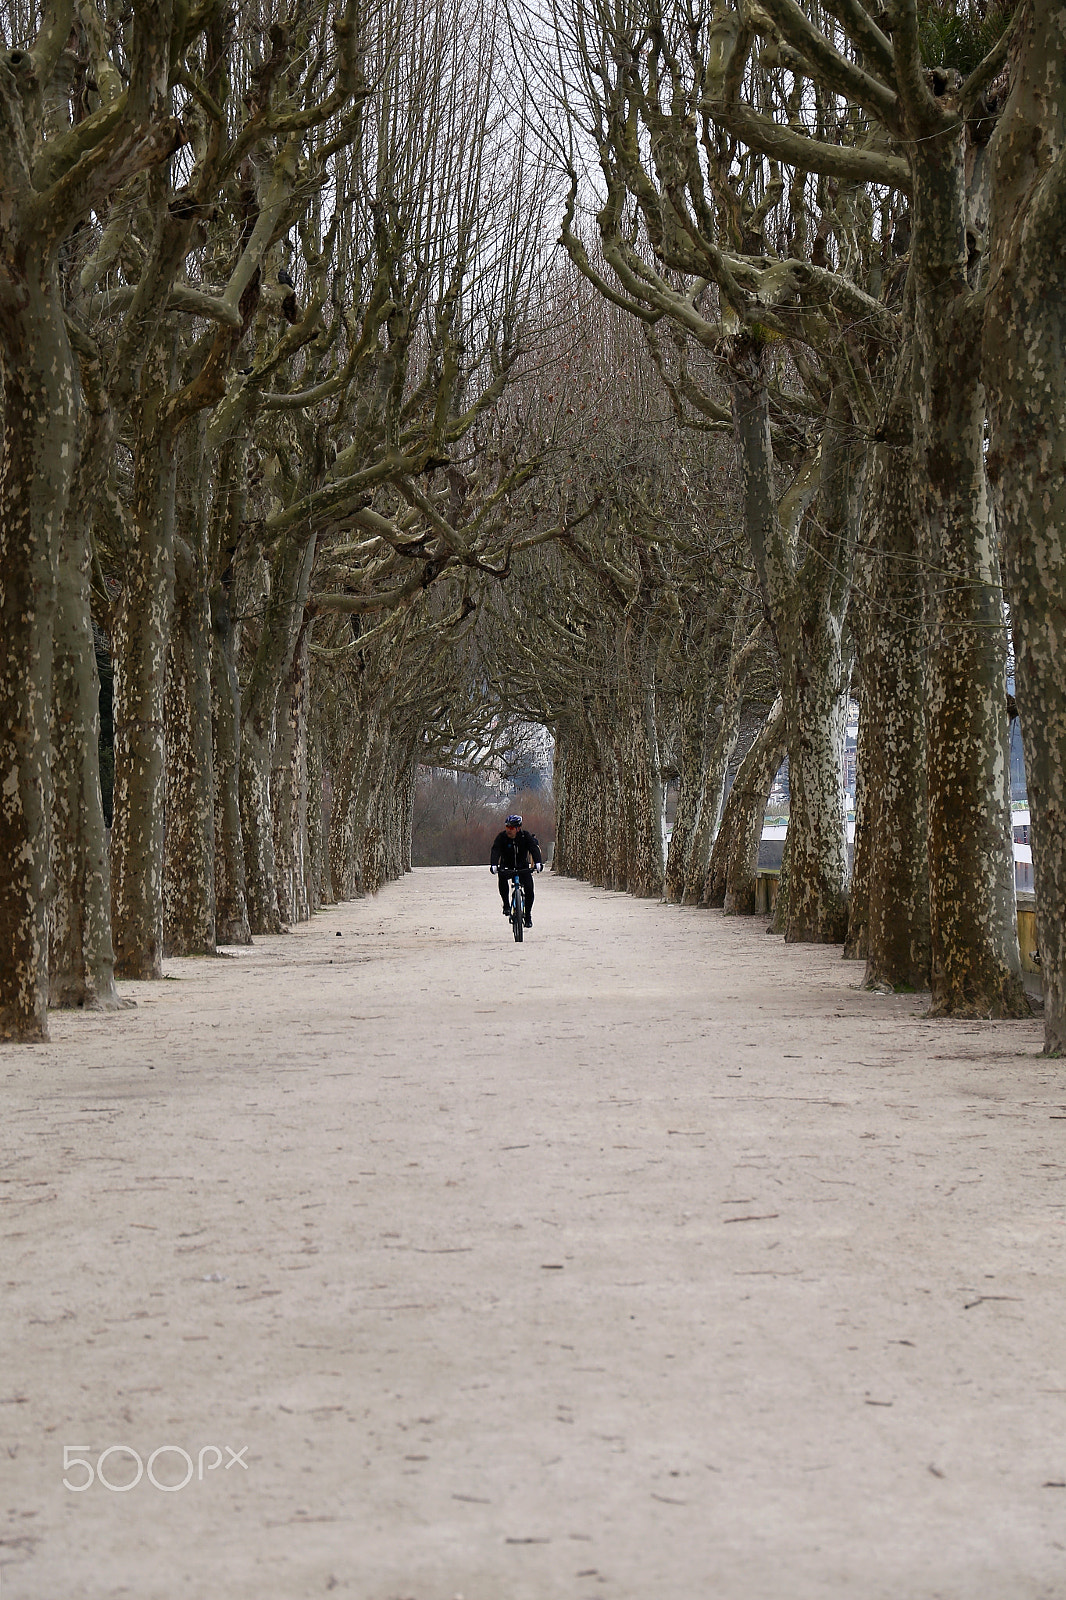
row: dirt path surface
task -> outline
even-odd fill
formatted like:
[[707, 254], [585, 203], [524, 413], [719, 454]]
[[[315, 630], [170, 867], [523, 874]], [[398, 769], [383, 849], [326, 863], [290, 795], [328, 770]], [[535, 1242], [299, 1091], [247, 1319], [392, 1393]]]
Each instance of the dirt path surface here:
[[[912, 998], [866, 996], [836, 951], [784, 946], [755, 924], [630, 900], [544, 875], [527, 943], [513, 945], [487, 871], [427, 870], [226, 961], [171, 963], [169, 983], [129, 986], [140, 1005], [118, 1017], [56, 1016], [50, 1045], [3, 1051], [4, 1376], [2, 1600], [298, 1600], [330, 1592], [371, 1600], [1007, 1600], [1066, 1596], [1066, 1089], [1061, 1065], [1041, 1060], [1036, 1024], [929, 1024]], [[193, 1479], [180, 1491], [151, 1485], [148, 1459], [164, 1445], [188, 1452]], [[63, 1446], [117, 1487], [64, 1488]], [[169, 1449], [150, 1468], [160, 1485], [181, 1483], [186, 1458]]]

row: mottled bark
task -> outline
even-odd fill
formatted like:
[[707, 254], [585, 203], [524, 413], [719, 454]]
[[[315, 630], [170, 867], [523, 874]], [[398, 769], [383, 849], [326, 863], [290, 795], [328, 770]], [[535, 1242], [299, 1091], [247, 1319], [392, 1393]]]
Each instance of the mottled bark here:
[[360, 894], [374, 895], [385, 880], [385, 838], [387, 794], [391, 776], [393, 756], [387, 720], [379, 725], [364, 768], [364, 778], [357, 791], [356, 840], [358, 867], [357, 872]]
[[331, 903], [353, 898], [357, 892], [354, 841], [353, 800], [367, 746], [367, 724], [365, 716], [361, 714], [348, 726], [344, 742], [339, 751], [334, 751], [331, 763], [331, 801], [327, 848], [327, 873]]
[[[323, 761], [319, 720], [314, 713], [314, 697], [312, 689], [308, 739], [307, 771], [308, 779], [307, 824], [306, 892], [308, 907], [312, 915], [323, 904], [323, 883], [325, 860], [324, 808], [325, 804]], [[411, 806], [414, 798], [414, 776], [412, 771]]]
[[252, 670], [243, 694], [240, 757], [240, 802], [244, 845], [248, 915], [251, 933], [277, 933], [282, 926], [277, 897], [271, 776], [276, 717], [281, 686], [288, 680], [309, 586], [314, 553], [314, 538], [284, 537], [271, 571], [270, 588]]
[[211, 665], [211, 616], [202, 567], [190, 545], [180, 538], [175, 543], [175, 600], [169, 648], [164, 704], [166, 763], [166, 814], [164, 864], [164, 948], [167, 955], [213, 954], [215, 950], [215, 830]]
[[786, 701], [790, 794], [789, 835], [789, 914], [784, 936], [790, 941], [829, 943], [842, 941], [846, 930], [849, 874], [846, 841], [846, 799], [843, 782], [843, 757], [849, 673], [842, 657], [839, 626], [829, 625], [819, 642], [824, 648], [805, 652], [811, 675], [792, 679]]
[[835, 388], [824, 427], [820, 459], [806, 464], [780, 502], [775, 495], [765, 360], [759, 349], [738, 345], [730, 364], [734, 414], [743, 486], [746, 528], [781, 658], [781, 686], [788, 736], [791, 801], [787, 853], [788, 895], [780, 901], [777, 920], [790, 941], [829, 942], [842, 940], [846, 931], [848, 870], [842, 759], [850, 664], [842, 653], [843, 620], [847, 605], [856, 504], [862, 464], [843, 387]]
[[52, 903], [49, 972], [49, 1004], [58, 1007], [116, 1008], [120, 1003], [114, 981], [114, 959], [110, 922], [110, 866], [101, 785], [99, 751], [99, 684], [90, 610], [89, 585], [90, 545], [84, 522], [67, 517], [60, 545], [54, 643], [53, 708], [52, 722], [53, 802], [52, 862], [54, 890]]
[[782, 687], [788, 732], [790, 802], [788, 860], [788, 911], [786, 941], [842, 942], [846, 933], [849, 877], [843, 761], [851, 660], [845, 645], [844, 620], [850, 588], [850, 567], [864, 462], [842, 389], [835, 390], [823, 428], [817, 496], [803, 527], [803, 557], [797, 563], [791, 606], [783, 603], [775, 616], [782, 663]]
[[366, 741], [360, 757], [358, 779], [354, 788], [351, 806], [351, 834], [354, 868], [355, 892], [359, 895], [375, 893], [382, 880], [380, 821], [378, 803], [389, 758], [389, 723], [379, 700], [372, 709], [367, 729]]
[[620, 655], [625, 669], [628, 738], [624, 738], [619, 748], [621, 790], [628, 798], [627, 869], [624, 887], [637, 897], [654, 898], [661, 896], [665, 864], [662, 825], [663, 802], [655, 703], [654, 659], [649, 625], [645, 622], [642, 626], [625, 628]]
[[[927, 578], [926, 722], [932, 1015], [1014, 1016], [1027, 1014], [1018, 953], [1009, 803], [1005, 669], [1006, 643], [998, 555], [984, 462], [985, 398], [980, 372], [981, 299], [975, 288], [985, 227], [979, 126], [960, 119], [950, 74], [935, 81], [916, 70], [913, 61], [899, 79], [912, 173], [911, 289], [914, 296], [913, 378], [914, 476], [919, 547]], [[915, 26], [910, 16], [894, 49], [914, 52]]]
[[275, 863], [279, 913], [283, 921], [290, 924], [307, 920], [310, 914], [307, 897], [307, 829], [308, 795], [307, 736], [309, 674], [309, 630], [305, 625], [295, 650], [289, 683], [280, 696], [271, 785], [274, 820]]
[[737, 700], [735, 724], [727, 701], [723, 701], [715, 716], [706, 708], [701, 740], [700, 765], [696, 801], [685, 855], [677, 860], [677, 875], [679, 882], [671, 896], [680, 903], [692, 906], [699, 903], [710, 862], [714, 840], [721, 822], [729, 764], [736, 747], [742, 702]]
[[[72, 139], [69, 61], [64, 59], [75, 12], [70, 3], [45, 9], [37, 38], [3, 52], [0, 62], [0, 371], [3, 387], [4, 442], [0, 451], [0, 827], [0, 1037], [31, 1040], [44, 1037], [48, 955], [46, 909], [50, 880], [52, 785], [49, 732], [52, 694], [52, 632], [57, 556], [75, 461], [76, 379], [60, 292], [57, 259], [62, 243], [127, 180], [164, 159], [176, 146], [177, 126], [164, 116], [172, 14], [165, 0], [155, 14], [137, 11], [130, 34], [124, 114], [117, 122], [85, 117]], [[106, 956], [98, 939], [95, 978], [107, 992]], [[32, 10], [15, 22], [16, 29], [28, 23]]]
[[[678, 806], [667, 862], [665, 898], [678, 903], [698, 904], [706, 879], [713, 843], [721, 820], [727, 775], [739, 736], [744, 702], [744, 683], [762, 636], [762, 624], [750, 629], [750, 620], [742, 613], [736, 617], [724, 685], [708, 679], [706, 671], [694, 672], [693, 691], [683, 695], [681, 720], [682, 766]], [[711, 704], [719, 689], [722, 698], [717, 706]]]
[[693, 672], [693, 680], [683, 683], [679, 709], [677, 738], [678, 744], [677, 761], [678, 797], [667, 855], [664, 883], [664, 898], [671, 903], [681, 903], [694, 844], [703, 816], [709, 746], [715, 727], [713, 709], [708, 703], [706, 672]]
[[562, 723], [556, 722], [552, 729], [554, 740], [553, 765], [553, 790], [555, 813], [555, 842], [552, 867], [553, 872], [560, 876], [569, 876], [568, 858], [573, 800], [570, 780], [571, 776], [570, 753], [571, 736]]
[[909, 472], [912, 431], [909, 405], [900, 391], [892, 400], [871, 457], [854, 626], [861, 655], [862, 691], [861, 758], [864, 775], [864, 800], [855, 849], [867, 854], [865, 986], [924, 990], [930, 983], [929, 884], [927, 846], [924, 589]]
[[[603, 885], [609, 862], [603, 826], [607, 778], [604, 746], [594, 741], [589, 724], [584, 720], [557, 729], [556, 803], [557, 807], [557, 835], [553, 870], [560, 874]], [[611, 827], [612, 856], [618, 828]]]
[[215, 932], [217, 944], [246, 946], [251, 943], [246, 900], [244, 854], [239, 798], [240, 736], [240, 701], [229, 588], [219, 583], [211, 595], [211, 658], [213, 765], [215, 789]]
[[47, 1038], [48, 935], [46, 913], [49, 886], [52, 784], [50, 753], [53, 630], [57, 553], [69, 491], [75, 439], [75, 378], [53, 259], [0, 234], [0, 371], [3, 383], [3, 439], [0, 448], [0, 956], [0, 1039], [34, 1040]]
[[411, 748], [401, 777], [402, 793], [398, 802], [400, 815], [399, 822], [402, 829], [400, 871], [405, 874], [411, 871], [413, 866], [412, 845], [416, 776], [415, 748]]
[[165, 362], [158, 359], [148, 365], [137, 407], [134, 486], [122, 592], [116, 604], [114, 702], [115, 793], [112, 838], [112, 926], [118, 977], [149, 979], [162, 977], [163, 931], [163, 873], [166, 768], [163, 718], [167, 654], [173, 605], [176, 465], [172, 436], [160, 423], [166, 397]]
[[1008, 729], [1005, 689], [1006, 639], [998, 555], [984, 462], [985, 397], [980, 374], [980, 302], [969, 286], [965, 140], [949, 129], [915, 162], [913, 255], [917, 286], [915, 305], [916, 484], [921, 548], [928, 580], [926, 703], [932, 1014], [965, 1016], [1019, 1016], [1029, 1012], [1020, 978], [1009, 796]]
[[402, 876], [406, 870], [406, 826], [408, 813], [409, 783], [413, 768], [413, 743], [408, 733], [395, 727], [389, 743], [389, 758], [387, 772], [379, 792], [379, 811], [382, 848], [381, 852], [383, 881], [392, 881]]
[[729, 914], [750, 914], [754, 912], [758, 854], [767, 802], [775, 778], [784, 758], [787, 739], [783, 700], [779, 695], [741, 764], [726, 803], [713, 850], [700, 903], [706, 906], [721, 907]]
[[261, 730], [254, 730], [246, 724], [241, 732], [239, 794], [246, 877], [246, 900], [250, 933], [256, 934], [278, 933], [282, 931], [276, 888], [270, 779], [273, 727], [272, 721]]
[[630, 784], [623, 780], [623, 772], [628, 777], [628, 761], [616, 726], [613, 739], [605, 731], [599, 740], [602, 757], [598, 769], [592, 768], [587, 775], [588, 787], [586, 792], [587, 838], [584, 852], [587, 862], [586, 879], [594, 884], [622, 893], [634, 880], [634, 850], [637, 828], [637, 801]]
[[1025, 746], [1036, 898], [1037, 933], [1045, 1002], [1045, 1052], [1066, 1055], [1066, 255], [1066, 9], [1050, 0], [1025, 0], [1016, 33], [1010, 92], [992, 144], [991, 268], [984, 325], [984, 374], [988, 391], [991, 434], [989, 461], [1006, 558], [1015, 659], [1015, 687]]

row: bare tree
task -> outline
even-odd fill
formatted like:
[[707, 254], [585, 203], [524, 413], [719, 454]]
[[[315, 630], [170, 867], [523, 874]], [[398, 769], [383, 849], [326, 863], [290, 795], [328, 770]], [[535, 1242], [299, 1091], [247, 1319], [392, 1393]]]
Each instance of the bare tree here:
[[[1025, 740], [1037, 890], [1037, 922], [1045, 1000], [1045, 1051], [1060, 1056], [1066, 1049], [1066, 698], [1063, 680], [1063, 617], [1066, 598], [1066, 364], [1066, 284], [1063, 277], [1062, 242], [1066, 225], [1066, 64], [1062, 11], [1043, 0], [1029, 0], [1021, 6], [1011, 49], [1010, 90], [991, 145], [990, 279], [985, 303], [983, 372], [991, 406], [989, 464], [1006, 554], [1016, 666], [1016, 691]], [[1002, 59], [995, 55], [981, 70], [989, 79]]]
[[[97, 81], [98, 105], [84, 115], [79, 78], [81, 35], [104, 27], [102, 16], [88, 5], [76, 19], [74, 0], [56, 0], [37, 19], [18, 6], [8, 9], [0, 71], [0, 186], [6, 196], [0, 228], [0, 357], [3, 380], [4, 443], [0, 464], [0, 603], [4, 640], [0, 685], [0, 736], [5, 740], [3, 798], [0, 802], [0, 854], [8, 864], [0, 894], [0, 1036], [28, 1039], [45, 1037], [48, 961], [46, 913], [51, 843], [52, 775], [50, 721], [53, 682], [53, 625], [60, 597], [67, 617], [82, 597], [80, 561], [66, 562], [59, 595], [59, 552], [76, 459], [79, 398], [77, 372], [64, 316], [60, 254], [73, 233], [133, 175], [158, 169], [181, 139], [167, 99], [170, 56], [185, 45], [189, 23], [170, 5], [136, 5], [113, 27], [106, 71]], [[89, 934], [100, 945], [99, 991], [110, 997], [110, 953], [100, 927]], [[87, 653], [87, 630], [74, 617], [64, 624], [64, 643]], [[83, 881], [89, 889], [104, 874], [102, 852], [97, 849]], [[82, 775], [86, 793], [93, 789], [91, 769]]]

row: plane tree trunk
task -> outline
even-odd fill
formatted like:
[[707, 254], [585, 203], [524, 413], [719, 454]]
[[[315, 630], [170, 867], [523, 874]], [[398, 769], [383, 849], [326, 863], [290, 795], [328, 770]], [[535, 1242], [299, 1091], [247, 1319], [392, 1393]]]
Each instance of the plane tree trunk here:
[[910, 407], [902, 386], [908, 363], [906, 351], [897, 371], [900, 379], [870, 457], [854, 626], [859, 649], [862, 686], [860, 734], [863, 802], [856, 828], [856, 856], [865, 855], [865, 938], [860, 954], [866, 958], [865, 987], [928, 990], [930, 979], [929, 881], [927, 847], [924, 588], [911, 483], [904, 465], [909, 459], [913, 438]]
[[[708, 683], [706, 671], [700, 673], [692, 691], [682, 698], [682, 779], [678, 805], [682, 826], [675, 820], [667, 862], [666, 897], [681, 904], [698, 904], [706, 879], [713, 842], [721, 820], [728, 769], [739, 738], [746, 678], [762, 636], [762, 624], [750, 628], [750, 620], [738, 613], [734, 628], [724, 682]], [[721, 694], [716, 709], [710, 703]]]
[[277, 894], [271, 778], [276, 719], [282, 685], [288, 681], [307, 598], [314, 555], [314, 537], [308, 532], [304, 537], [284, 537], [270, 574], [270, 587], [252, 668], [243, 694], [240, 754], [240, 801], [244, 847], [249, 926], [252, 933], [276, 933], [283, 929]]
[[237, 632], [233, 615], [236, 554], [246, 505], [247, 447], [243, 435], [230, 435], [220, 447], [218, 472], [212, 500], [209, 544], [212, 585], [210, 593], [211, 640], [211, 674], [215, 832], [214, 868], [215, 932], [217, 944], [244, 946], [251, 944], [246, 895], [246, 879], [239, 793], [241, 722], [241, 702], [237, 658]]
[[580, 722], [566, 722], [556, 728], [556, 800], [558, 821], [553, 871], [558, 874], [601, 883], [604, 863], [598, 826], [604, 786], [602, 747]]
[[164, 904], [163, 890], [166, 766], [164, 703], [167, 655], [173, 606], [176, 466], [174, 440], [162, 417], [167, 395], [167, 341], [162, 341], [147, 364], [135, 411], [134, 483], [122, 591], [115, 608], [114, 657], [115, 793], [112, 838], [112, 927], [118, 977], [156, 980], [162, 976]]
[[100, 737], [100, 680], [90, 603], [91, 518], [113, 441], [109, 410], [101, 381], [102, 365], [97, 346], [76, 332], [81, 383], [78, 450], [60, 542], [53, 664], [52, 765], [53, 789], [52, 888], [48, 1002], [55, 1007], [115, 1008], [122, 1004], [115, 988], [111, 924], [110, 857], [101, 778]]
[[[76, 148], [70, 140], [69, 88], [63, 58], [76, 16], [73, 5], [45, 7], [38, 35], [24, 48], [5, 49], [0, 69], [0, 378], [4, 424], [0, 463], [0, 932], [0, 1038], [34, 1041], [47, 1035], [48, 951], [47, 906], [51, 884], [53, 626], [57, 593], [57, 565], [76, 457], [78, 386], [61, 296], [58, 261], [61, 246], [82, 221], [128, 179], [163, 160], [175, 148], [176, 125], [158, 114], [164, 107], [172, 19], [166, 3], [152, 19], [140, 12], [132, 22], [127, 114], [118, 125], [83, 123]], [[106, 953], [100, 943], [94, 979], [103, 994], [109, 992]], [[70, 603], [70, 569], [65, 580], [65, 617], [77, 629]], [[78, 782], [88, 780], [84, 770], [64, 791], [70, 805]]]
[[1005, 625], [997, 543], [984, 459], [985, 395], [981, 377], [981, 300], [971, 287], [967, 165], [977, 162], [952, 107], [934, 106], [929, 116], [913, 119], [924, 140], [913, 161], [912, 269], [915, 288], [914, 396], [915, 412], [915, 478], [920, 545], [927, 585], [926, 723], [932, 1015], [1008, 1017], [1029, 1014], [1020, 974], [1010, 813]]
[[290, 924], [309, 919], [310, 913], [307, 892], [308, 820], [308, 757], [309, 627], [305, 624], [296, 647], [289, 681], [280, 694], [272, 777], [272, 802], [274, 809], [275, 856], [279, 913], [283, 921]]
[[1045, 1052], [1058, 1057], [1066, 1053], [1066, 539], [1066, 256], [1066, 35], [1062, 7], [1047, 0], [1025, 0], [1015, 38], [1011, 89], [992, 143], [991, 268], [984, 322], [984, 370], [991, 424], [989, 463], [1005, 550], [1015, 657], [1015, 687], [1024, 740], [1031, 817], [1037, 928], [1045, 1002]]
[[[751, 340], [737, 341], [729, 364], [742, 479], [746, 529], [778, 645], [781, 662], [781, 690], [787, 730], [791, 797], [787, 858], [788, 893], [779, 920], [787, 941], [842, 942], [846, 931], [848, 870], [842, 760], [850, 666], [843, 647], [843, 621], [848, 599], [856, 499], [861, 463], [854, 445], [848, 405], [842, 387], [834, 390], [818, 460], [806, 463], [780, 502], [775, 495], [765, 356]], [[800, 526], [817, 495], [816, 515], [808, 518], [801, 545]]]
[[110, 864], [100, 776], [100, 690], [90, 611], [89, 583], [90, 545], [85, 522], [68, 517], [60, 540], [52, 701], [53, 818], [52, 859], [54, 892], [52, 901], [49, 971], [49, 1004], [56, 1007], [115, 1008], [121, 1004], [115, 987], [110, 918]]
[[700, 905], [724, 908], [728, 914], [750, 915], [754, 913], [758, 855], [767, 801], [786, 751], [787, 735], [783, 698], [779, 695], [768, 713], [767, 718], [741, 763], [725, 806], [712, 852]]
[[662, 830], [663, 800], [657, 729], [653, 641], [651, 622], [647, 618], [640, 624], [627, 624], [619, 645], [626, 705], [619, 750], [623, 792], [628, 800], [629, 825], [627, 843], [628, 867], [625, 886], [636, 897], [657, 898], [662, 892], [665, 861]]
[[229, 588], [219, 581], [211, 594], [211, 667], [213, 754], [212, 762], [215, 784], [215, 850], [214, 854], [216, 942], [220, 945], [248, 946], [251, 942], [246, 899], [244, 854], [239, 795], [240, 745], [240, 696]]
[[164, 914], [165, 950], [168, 955], [210, 955], [215, 953], [215, 808], [213, 763], [210, 607], [200, 555], [183, 539], [175, 540], [175, 601], [164, 701], [166, 756], [166, 809], [164, 869]]
[[3, 442], [0, 458], [0, 750], [3, 777], [0, 792], [0, 1039], [35, 1040], [47, 1038], [48, 964], [47, 906], [50, 875], [52, 787], [50, 727], [58, 549], [68, 497], [75, 444], [76, 406], [74, 364], [65, 328], [54, 257], [35, 260], [34, 239], [9, 239], [0, 230], [0, 371], [3, 383]]
[[664, 898], [670, 903], [681, 903], [690, 862], [703, 822], [710, 750], [715, 731], [713, 692], [707, 682], [708, 666], [701, 663], [682, 687], [678, 711], [677, 744], [678, 797], [669, 844], [664, 882]]

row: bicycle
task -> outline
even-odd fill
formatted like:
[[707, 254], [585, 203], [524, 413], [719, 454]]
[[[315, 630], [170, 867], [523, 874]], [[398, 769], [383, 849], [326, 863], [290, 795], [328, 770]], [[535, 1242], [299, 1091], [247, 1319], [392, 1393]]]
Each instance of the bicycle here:
[[516, 866], [507, 870], [510, 881], [510, 920], [515, 942], [523, 942], [526, 912], [524, 887], [521, 882], [521, 869]]
[[501, 873], [507, 877], [510, 883], [510, 904], [509, 915], [515, 942], [523, 942], [527, 913], [524, 888], [521, 881], [521, 872], [526, 871], [539, 871], [543, 868], [539, 862], [530, 867], [500, 868]]

